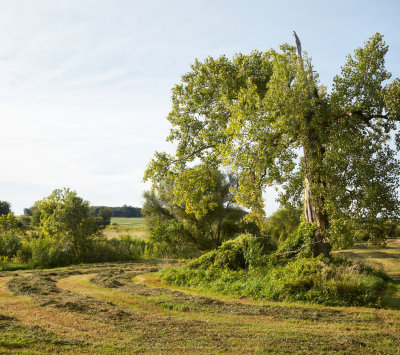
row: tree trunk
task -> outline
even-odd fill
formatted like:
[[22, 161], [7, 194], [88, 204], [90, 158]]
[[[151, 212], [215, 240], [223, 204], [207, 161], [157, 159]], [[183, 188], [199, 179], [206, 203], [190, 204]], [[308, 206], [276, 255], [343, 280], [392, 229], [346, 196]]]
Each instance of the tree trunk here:
[[[321, 181], [321, 175], [316, 171], [310, 171], [308, 163], [313, 154], [322, 157], [324, 154], [324, 149], [321, 145], [317, 134], [310, 123], [317, 112], [313, 110], [306, 115], [304, 124], [305, 130], [303, 145], [304, 159], [304, 194], [304, 213], [306, 222], [311, 224], [316, 223], [317, 228], [314, 233], [312, 243], [312, 255], [315, 257], [321, 254], [328, 256], [330, 252], [331, 248], [329, 243], [325, 241], [326, 230], [327, 230], [329, 223], [328, 217], [321, 209], [323, 205], [323, 201], [316, 201], [316, 197], [312, 195], [311, 189], [310, 187], [312, 182], [325, 185], [323, 181]], [[296, 45], [299, 69], [304, 70], [301, 47], [301, 43], [295, 31], [294, 36], [296, 41]], [[311, 63], [308, 63], [307, 72], [307, 76], [308, 80], [313, 80], [313, 77]], [[318, 93], [316, 89], [310, 94], [310, 99], [318, 98]]]
[[330, 252], [331, 248], [329, 243], [324, 240], [324, 236], [328, 227], [329, 222], [328, 217], [326, 214], [316, 211], [313, 205], [310, 189], [310, 184], [309, 180], [307, 176], [305, 176], [304, 183], [304, 190], [305, 194], [304, 203], [304, 213], [306, 222], [311, 224], [316, 223], [317, 228], [314, 232], [312, 243], [312, 256], [315, 257], [321, 254], [328, 256]]

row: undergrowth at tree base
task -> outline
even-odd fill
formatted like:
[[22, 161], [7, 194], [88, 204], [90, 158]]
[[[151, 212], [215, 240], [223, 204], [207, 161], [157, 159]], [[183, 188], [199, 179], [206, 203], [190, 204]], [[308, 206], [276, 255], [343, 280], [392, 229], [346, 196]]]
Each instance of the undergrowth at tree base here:
[[358, 306], [381, 307], [383, 296], [391, 292], [390, 279], [384, 272], [373, 269], [362, 264], [339, 258], [311, 257], [300, 257], [289, 259], [279, 258], [273, 253], [266, 253], [266, 247], [262, 239], [249, 235], [241, 235], [236, 239], [226, 242], [217, 249], [208, 253], [180, 268], [168, 268], [159, 272], [164, 283], [171, 285], [193, 287], [233, 296], [262, 300], [311, 302], [335, 306]]

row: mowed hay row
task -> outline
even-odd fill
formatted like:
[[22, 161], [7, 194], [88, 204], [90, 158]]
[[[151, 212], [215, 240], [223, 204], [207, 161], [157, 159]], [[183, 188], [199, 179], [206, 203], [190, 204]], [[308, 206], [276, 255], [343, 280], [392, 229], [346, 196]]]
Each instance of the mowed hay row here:
[[[25, 327], [37, 327], [57, 336], [68, 345], [59, 345], [60, 351], [103, 353], [189, 353], [238, 353], [313, 353], [334, 352], [395, 353], [400, 347], [400, 316], [398, 311], [360, 308], [342, 308], [259, 302], [212, 297], [174, 289], [145, 284], [146, 275], [151, 275], [162, 266], [151, 263], [85, 265], [55, 270], [27, 272], [21, 272], [15, 277], [0, 278], [1, 288], [0, 300], [7, 312], [0, 313], [15, 320]], [[54, 344], [43, 345], [38, 338], [33, 338], [20, 348], [30, 351], [36, 348], [52, 351]], [[143, 275], [144, 284], [132, 282], [132, 277]], [[76, 341], [82, 343], [66, 343]]]

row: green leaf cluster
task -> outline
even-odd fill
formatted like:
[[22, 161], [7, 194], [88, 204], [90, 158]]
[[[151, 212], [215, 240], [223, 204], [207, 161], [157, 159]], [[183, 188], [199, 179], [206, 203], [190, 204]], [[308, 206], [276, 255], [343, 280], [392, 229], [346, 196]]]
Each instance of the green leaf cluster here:
[[84, 200], [75, 192], [68, 189], [56, 189], [47, 197], [34, 203], [40, 212], [40, 220], [39, 229], [40, 237], [49, 240], [43, 243], [52, 243], [56, 249], [69, 255], [73, 261], [84, 260], [90, 249], [92, 240], [101, 235], [101, 231], [104, 227], [101, 219], [90, 215], [89, 202]]
[[[213, 206], [206, 193], [214, 171], [221, 167], [237, 177], [237, 184], [231, 188], [235, 203], [250, 210], [248, 217], [263, 224], [265, 202], [262, 195], [267, 186], [281, 186], [281, 204], [299, 207], [303, 203], [306, 184], [312, 207], [317, 214], [325, 217], [325, 227], [317, 226], [323, 239], [335, 247], [347, 246], [352, 243], [353, 234], [348, 226], [363, 226], [368, 229], [372, 242], [380, 243], [385, 238], [378, 232], [383, 221], [399, 219], [400, 209], [398, 192], [400, 168], [397, 152], [400, 146], [400, 138], [397, 131], [397, 148], [390, 143], [400, 120], [400, 81], [396, 78], [390, 82], [391, 74], [385, 69], [385, 56], [388, 50], [381, 34], [377, 33], [348, 57], [340, 73], [334, 77], [331, 92], [319, 83], [317, 72], [313, 71], [310, 58], [305, 52], [300, 59], [294, 47], [284, 44], [279, 50], [255, 51], [248, 55], [239, 54], [230, 59], [224, 56], [215, 59], [210, 57], [202, 62], [196, 60], [189, 72], [182, 76], [181, 81], [172, 91], [172, 109], [168, 117], [172, 127], [168, 140], [176, 144], [175, 155], [157, 152], [147, 168], [144, 179], [151, 180], [156, 191], [162, 190], [165, 180], [173, 180], [176, 187], [174, 197], [177, 203], [185, 201], [187, 210], [200, 216]], [[191, 170], [192, 165], [199, 163], [197, 170]]]

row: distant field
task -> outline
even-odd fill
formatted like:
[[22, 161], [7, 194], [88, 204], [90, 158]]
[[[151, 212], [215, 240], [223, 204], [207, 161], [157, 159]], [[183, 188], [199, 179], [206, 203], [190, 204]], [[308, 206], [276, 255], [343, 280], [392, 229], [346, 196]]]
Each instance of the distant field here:
[[144, 218], [129, 218], [115, 217], [111, 219], [111, 225], [106, 228], [103, 234], [109, 239], [113, 238], [117, 238], [123, 235], [128, 235], [134, 238], [139, 239], [147, 239], [149, 234], [147, 227], [145, 225]]
[[116, 225], [122, 227], [134, 227], [132, 226], [141, 227], [145, 227], [144, 218], [130, 218], [118, 217], [114, 217], [112, 218], [111, 219], [111, 223], [112, 225]]

